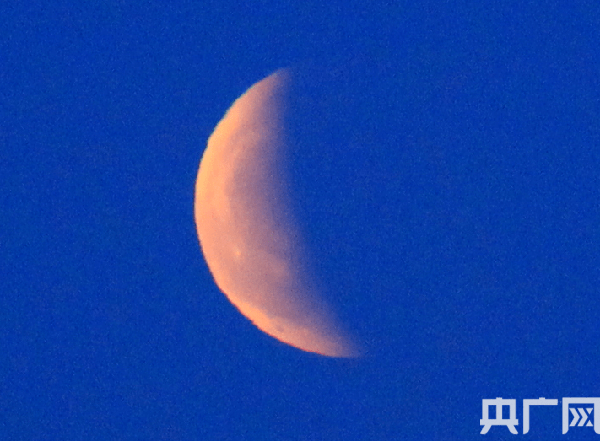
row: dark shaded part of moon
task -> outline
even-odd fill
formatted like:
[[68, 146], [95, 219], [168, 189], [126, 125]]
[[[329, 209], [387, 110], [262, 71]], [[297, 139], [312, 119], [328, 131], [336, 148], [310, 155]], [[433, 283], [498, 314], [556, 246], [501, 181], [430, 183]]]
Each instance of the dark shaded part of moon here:
[[[400, 205], [407, 199], [419, 198], [420, 194], [412, 193], [414, 184], [402, 189], [402, 184], [410, 180], [411, 155], [421, 153], [403, 145], [409, 134], [408, 117], [402, 113], [402, 106], [407, 100], [401, 80], [393, 76], [385, 67], [346, 62], [327, 66], [303, 66], [294, 71], [294, 92], [290, 99], [294, 117], [290, 118], [293, 188], [298, 213], [304, 227], [303, 233], [310, 243], [309, 249], [315, 250], [316, 272], [326, 285], [337, 310], [372, 344], [374, 352], [386, 346], [390, 333], [389, 321], [396, 321], [404, 327], [411, 312], [406, 309], [408, 294], [397, 284], [402, 278], [402, 263], [406, 236], [412, 233], [403, 223], [412, 215]], [[386, 273], [398, 275], [393, 285], [381, 286]], [[397, 248], [390, 248], [390, 244], [397, 244]], [[381, 195], [388, 195], [383, 202]]]

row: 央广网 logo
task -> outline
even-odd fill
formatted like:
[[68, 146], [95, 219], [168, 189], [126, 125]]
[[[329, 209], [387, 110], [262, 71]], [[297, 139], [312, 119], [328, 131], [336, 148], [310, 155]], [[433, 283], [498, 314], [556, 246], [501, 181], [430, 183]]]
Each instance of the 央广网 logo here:
[[[566, 434], [570, 427], [593, 427], [596, 434], [600, 434], [600, 398], [592, 398], [582, 397], [578, 398], [568, 397], [562, 399], [562, 433]], [[495, 399], [482, 399], [482, 416], [480, 423], [483, 427], [480, 434], [487, 434], [493, 426], [503, 426], [509, 430], [511, 434], [518, 434], [517, 428], [519, 421], [516, 416], [516, 399], [511, 399], [495, 398]], [[523, 399], [523, 434], [527, 434], [530, 429], [530, 412], [532, 406], [558, 406], [558, 399], [547, 399], [543, 397], [537, 399]], [[508, 406], [509, 413], [508, 418], [504, 418], [502, 410], [504, 406]], [[490, 407], [495, 407], [495, 417], [490, 419]]]

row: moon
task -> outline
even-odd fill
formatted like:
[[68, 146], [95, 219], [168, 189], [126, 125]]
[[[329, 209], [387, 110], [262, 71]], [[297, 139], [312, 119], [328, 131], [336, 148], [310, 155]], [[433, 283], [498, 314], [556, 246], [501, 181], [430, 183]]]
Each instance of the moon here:
[[362, 353], [361, 346], [338, 316], [332, 302], [328, 302], [321, 285], [312, 268], [315, 264], [299, 227], [290, 190], [290, 176], [287, 165], [291, 148], [288, 131], [291, 114], [289, 102], [294, 72], [283, 68], [254, 85], [234, 103], [216, 127], [209, 139], [200, 164], [195, 189], [195, 218], [198, 236], [204, 257], [217, 285], [233, 305], [259, 329], [278, 340], [301, 350], [331, 357], [357, 357]]

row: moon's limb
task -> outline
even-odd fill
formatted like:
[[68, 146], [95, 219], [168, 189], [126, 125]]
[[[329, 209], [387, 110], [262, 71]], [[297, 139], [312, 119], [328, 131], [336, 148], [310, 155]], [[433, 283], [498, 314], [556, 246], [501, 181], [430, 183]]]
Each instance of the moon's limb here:
[[356, 344], [336, 319], [334, 314], [322, 297], [307, 264], [307, 254], [291, 208], [286, 171], [286, 129], [287, 97], [290, 87], [291, 75], [288, 71], [282, 69], [253, 86], [233, 104], [210, 137], [200, 165], [196, 184], [195, 215], [198, 235], [205, 258], [218, 286], [233, 304], [261, 330], [281, 341], [305, 351], [336, 357], [351, 357], [359, 354]]

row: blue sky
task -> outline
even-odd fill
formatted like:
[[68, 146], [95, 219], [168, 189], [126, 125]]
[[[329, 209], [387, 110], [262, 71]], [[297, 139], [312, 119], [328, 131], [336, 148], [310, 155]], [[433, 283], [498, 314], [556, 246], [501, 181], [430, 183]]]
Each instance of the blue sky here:
[[[598, 323], [600, 170], [599, 5], [581, 1], [562, 7], [542, 3], [506, 2], [500, 7], [434, 1], [361, 7], [343, 2], [286, 4], [217, 2], [122, 2], [45, 4], [5, 2], [0, 7], [0, 149], [0, 435], [5, 439], [286, 440], [479, 439], [482, 398], [516, 398], [598, 397]], [[305, 195], [328, 196], [340, 215], [312, 223], [311, 239], [318, 247], [338, 252], [322, 258], [321, 270], [343, 289], [350, 316], [370, 330], [377, 354], [364, 360], [334, 360], [299, 352], [267, 337], [247, 322], [216, 288], [198, 245], [193, 216], [194, 182], [206, 140], [231, 103], [251, 85], [282, 66], [346, 58], [377, 80], [354, 88], [355, 109], [329, 133], [314, 132], [332, 145], [329, 159], [299, 160], [301, 176], [312, 183]], [[544, 408], [533, 421], [529, 437], [561, 438], [561, 410]], [[340, 200], [334, 190], [355, 189], [356, 199]], [[495, 427], [485, 437], [504, 440], [509, 430]], [[577, 428], [573, 440], [597, 436], [587, 428]], [[328, 84], [315, 77], [317, 88]]]

